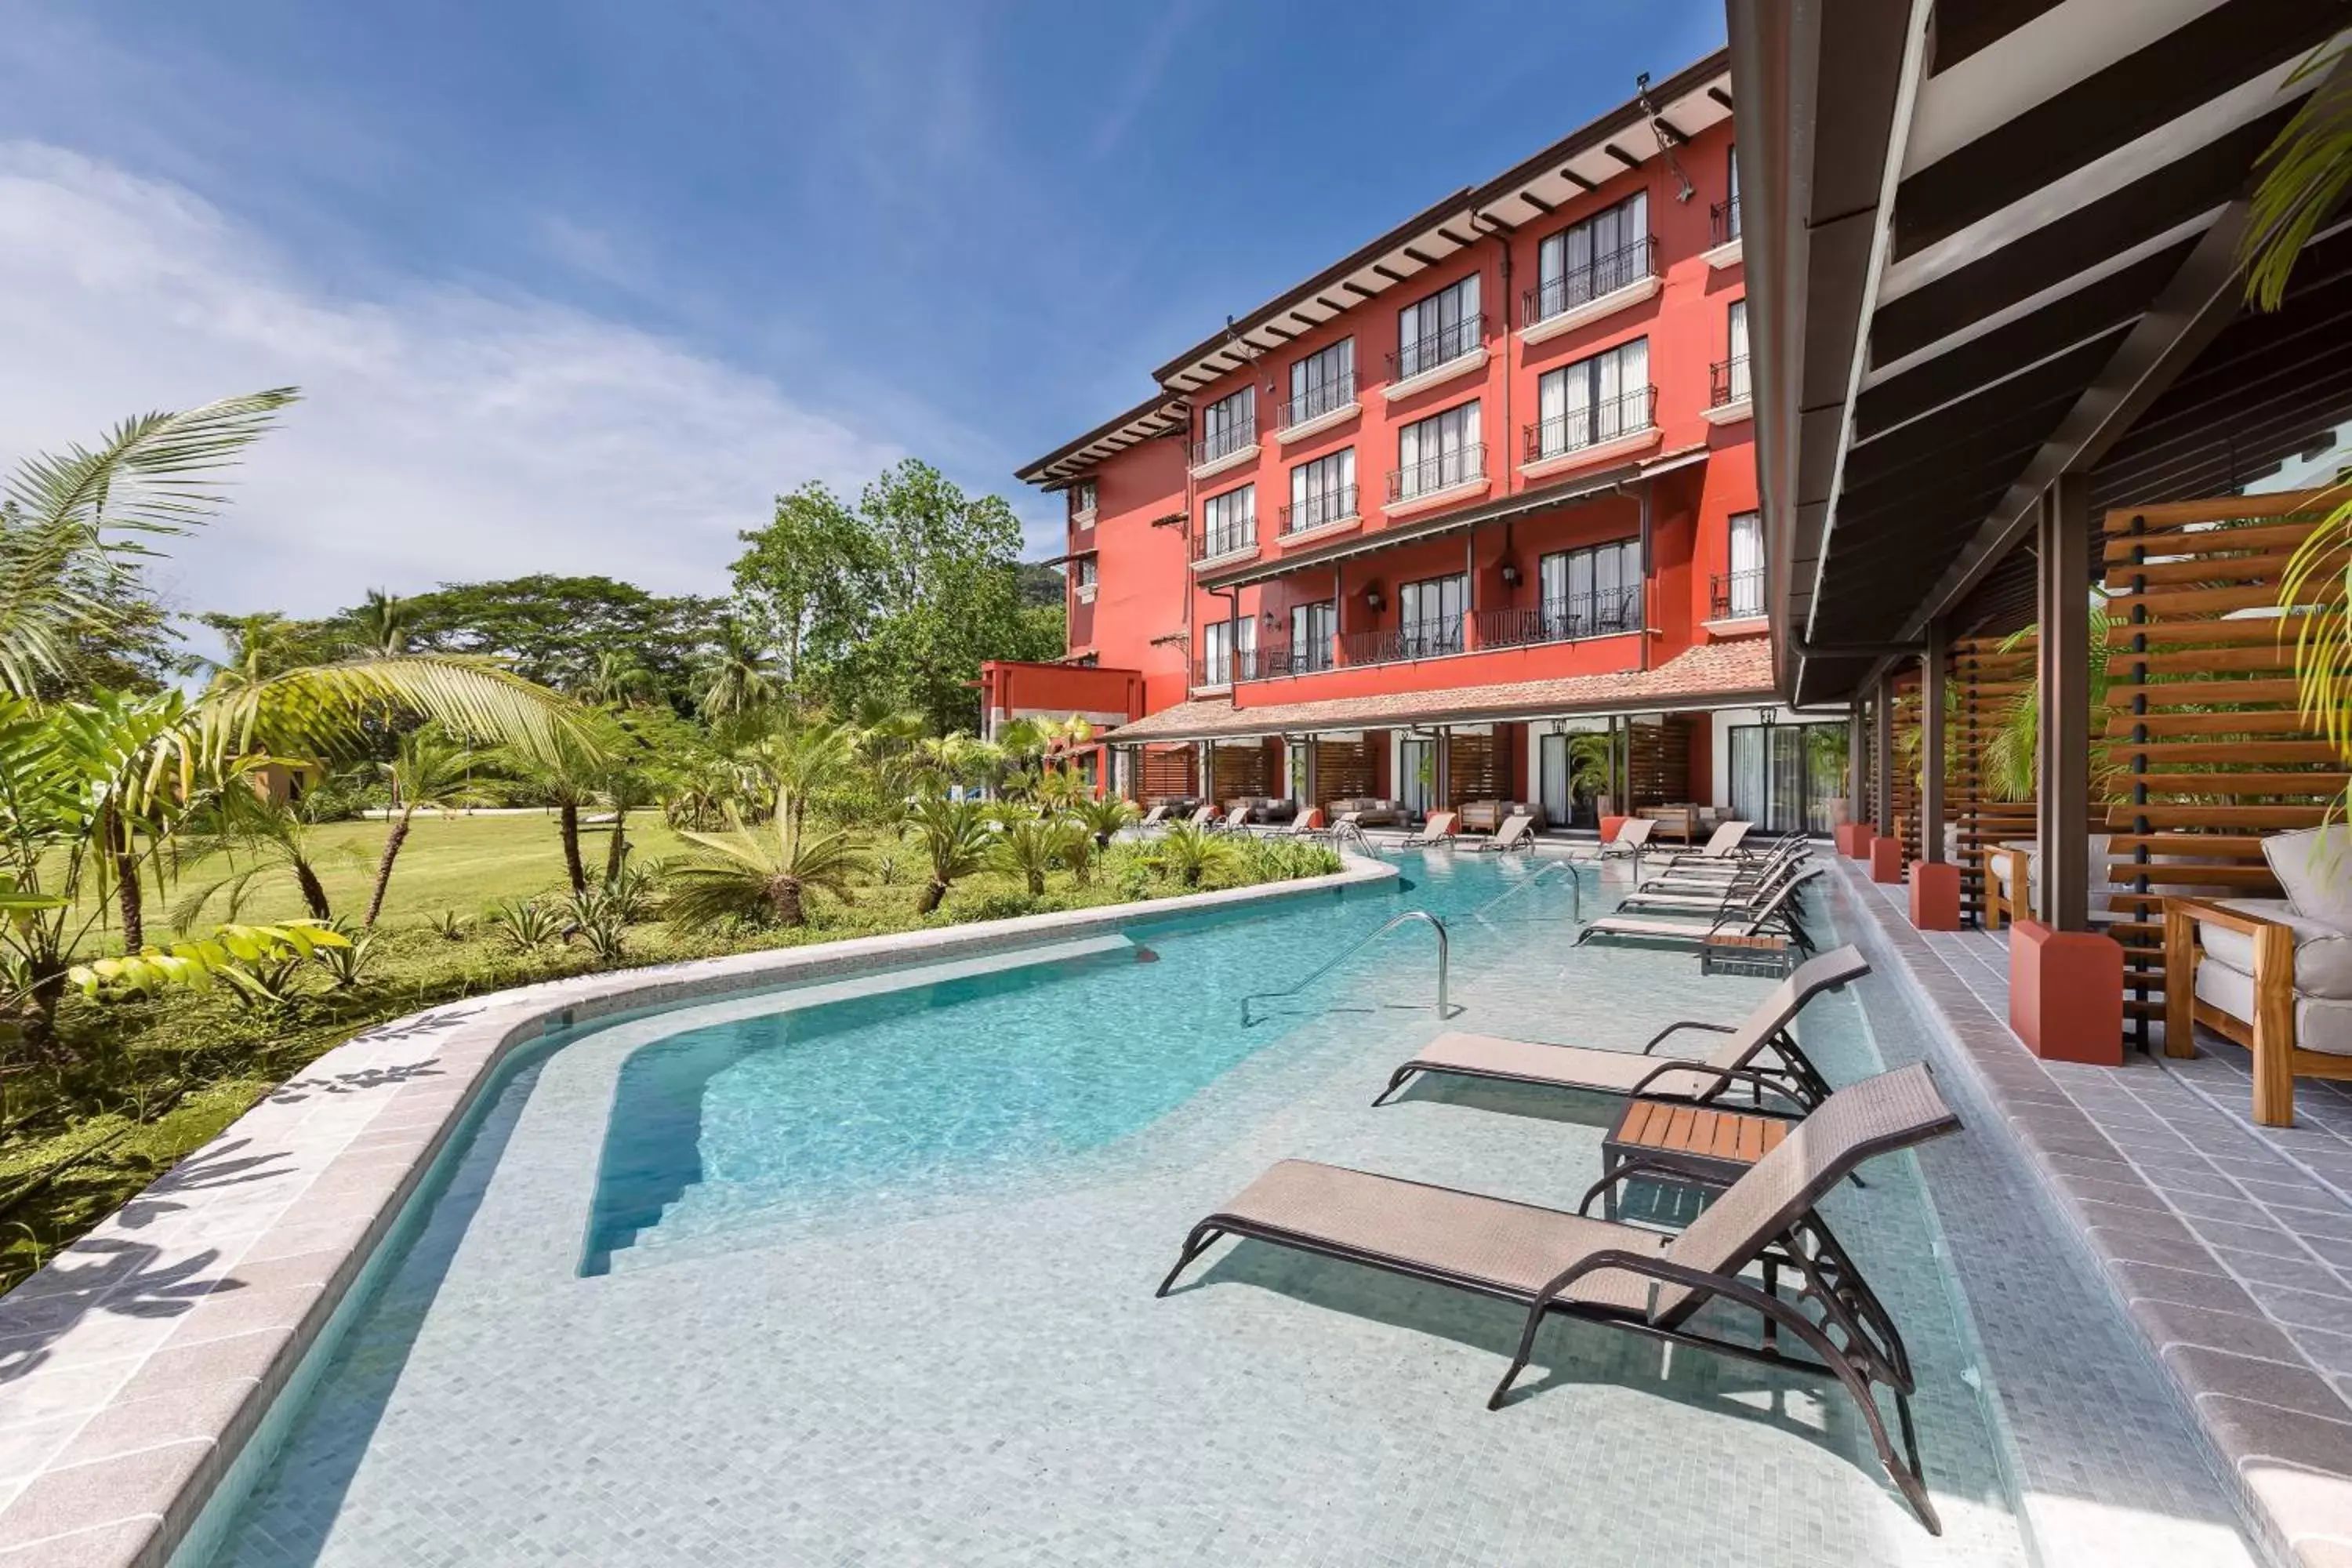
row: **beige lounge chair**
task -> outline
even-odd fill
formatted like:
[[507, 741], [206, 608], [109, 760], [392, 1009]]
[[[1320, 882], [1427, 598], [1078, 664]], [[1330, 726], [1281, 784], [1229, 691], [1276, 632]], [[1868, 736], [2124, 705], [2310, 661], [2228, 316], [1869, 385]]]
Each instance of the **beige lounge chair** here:
[[1307, 807], [1300, 812], [1290, 826], [1289, 835], [1297, 837], [1321, 837], [1328, 831], [1324, 825], [1324, 814], [1321, 807]]
[[1628, 817], [1621, 823], [1616, 836], [1601, 846], [1601, 853], [1604, 858], [1612, 855], [1632, 855], [1638, 858], [1656, 827], [1655, 818]]
[[[1516, 1353], [1487, 1402], [1498, 1409], [1534, 1355], [1538, 1331], [1552, 1313], [1839, 1383], [1856, 1402], [1884, 1468], [1932, 1534], [1941, 1532], [1922, 1474], [1908, 1399], [1916, 1386], [1908, 1353], [1891, 1317], [1816, 1211], [1819, 1201], [1864, 1161], [1958, 1129], [1923, 1062], [1874, 1077], [1835, 1092], [1732, 1183], [1661, 1154], [1625, 1162], [1586, 1193], [1585, 1206], [1630, 1176], [1717, 1189], [1716, 1200], [1680, 1235], [1312, 1162], [1281, 1161], [1192, 1228], [1158, 1294], [1165, 1296], [1188, 1266], [1226, 1234], [1382, 1269], [1527, 1308]], [[1892, 1393], [1902, 1450], [1892, 1440], [1874, 1390], [1882, 1384]], [[1731, 1336], [1733, 1313], [1754, 1335]], [[1726, 1310], [1697, 1316], [1710, 1301]]]
[[[1768, 1092], [1803, 1112], [1820, 1104], [1831, 1092], [1828, 1083], [1788, 1033], [1796, 1016], [1816, 995], [1869, 973], [1870, 966], [1850, 944], [1810, 959], [1778, 984], [1738, 1026], [1727, 1026], [1685, 1020], [1668, 1025], [1636, 1051], [1549, 1044], [1455, 1031], [1439, 1035], [1397, 1069], [1373, 1105], [1380, 1106], [1416, 1074], [1441, 1074], [1555, 1087], [1600, 1094], [1711, 1100], [1735, 1088], [1745, 1088], [1758, 1104]], [[1655, 1049], [1676, 1032], [1692, 1029], [1722, 1033], [1726, 1038], [1713, 1050], [1699, 1058], [1658, 1057]]]
[[1451, 841], [1456, 836], [1457, 814], [1450, 809], [1429, 814], [1422, 829], [1402, 840], [1405, 847], [1432, 847]]
[[1705, 845], [1696, 849], [1675, 852], [1664, 865], [1669, 872], [1675, 867], [1708, 863], [1727, 863], [1742, 852], [1744, 842], [1753, 826], [1752, 822], [1732, 819], [1718, 824]]
[[1514, 850], [1532, 850], [1534, 847], [1533, 830], [1534, 819], [1530, 815], [1509, 816], [1491, 836], [1475, 846], [1478, 850], [1496, 852]]
[[1153, 805], [1139, 820], [1136, 825], [1139, 829], [1149, 828], [1164, 822], [1169, 808], [1165, 803]]
[[1786, 938], [1801, 952], [1810, 953], [1813, 947], [1794, 906], [1806, 883], [1822, 874], [1821, 867], [1809, 867], [1783, 881], [1770, 898], [1756, 908], [1724, 912], [1712, 919], [1680, 920], [1609, 915], [1590, 922], [1577, 935], [1579, 947], [1597, 936], [1684, 943], [1696, 947], [1725, 934], [1745, 938], [1773, 934]]
[[1249, 820], [1253, 808], [1247, 804], [1234, 805], [1223, 817], [1213, 821], [1210, 825], [1220, 831], [1236, 833], [1244, 831]]
[[1187, 820], [1192, 826], [1206, 829], [1213, 826], [1217, 814], [1217, 808], [1213, 805], [1204, 804], [1197, 808]]

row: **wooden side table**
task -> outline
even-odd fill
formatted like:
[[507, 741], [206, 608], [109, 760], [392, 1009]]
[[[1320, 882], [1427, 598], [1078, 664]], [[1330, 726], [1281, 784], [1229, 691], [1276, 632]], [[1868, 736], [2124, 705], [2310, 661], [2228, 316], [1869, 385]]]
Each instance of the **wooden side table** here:
[[[1621, 1165], [1643, 1154], [1668, 1154], [1677, 1163], [1729, 1184], [1780, 1144], [1792, 1123], [1787, 1119], [1758, 1111], [1726, 1110], [1676, 1100], [1630, 1099], [1602, 1142], [1603, 1176], [1613, 1174]], [[1604, 1212], [1613, 1219], [1616, 1215], [1619, 1188], [1613, 1184], [1606, 1191]], [[1656, 1178], [1664, 1184], [1675, 1185], [1670, 1173]]]

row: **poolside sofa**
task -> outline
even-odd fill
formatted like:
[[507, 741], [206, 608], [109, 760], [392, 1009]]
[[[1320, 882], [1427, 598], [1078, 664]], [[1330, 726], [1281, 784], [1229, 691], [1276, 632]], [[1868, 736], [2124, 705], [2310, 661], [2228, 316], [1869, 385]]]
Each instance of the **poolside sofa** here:
[[1457, 808], [1463, 831], [1487, 834], [1498, 832], [1514, 816], [1528, 816], [1538, 830], [1545, 825], [1545, 814], [1540, 803], [1504, 800], [1483, 800], [1465, 803]]
[[1396, 800], [1379, 797], [1350, 797], [1329, 802], [1328, 808], [1333, 821], [1346, 816], [1361, 826], [1401, 826], [1404, 825], [1404, 815]]
[[1820, 867], [1806, 867], [1783, 881], [1768, 900], [1758, 905], [1727, 911], [1709, 921], [1608, 915], [1589, 922], [1579, 933], [1576, 945], [1580, 946], [1597, 936], [1688, 944], [1696, 948], [1723, 934], [1747, 938], [1766, 935], [1783, 936], [1801, 952], [1810, 953], [1813, 949], [1796, 906], [1806, 884], [1823, 873]]
[[2263, 841], [2264, 858], [2287, 897], [2281, 899], [2169, 897], [2166, 898], [2166, 1052], [2172, 1057], [2193, 1056], [2194, 1026], [2201, 1024], [2252, 1052], [2252, 1112], [2256, 1122], [2273, 1126], [2293, 1125], [2294, 1077], [2352, 1079], [2352, 858], [2343, 830], [2315, 828], [2273, 835]]
[[[1586, 1193], [1584, 1208], [1629, 1175], [1717, 1189], [1716, 1200], [1678, 1235], [1482, 1194], [1305, 1161], [1282, 1161], [1192, 1227], [1158, 1294], [1164, 1297], [1205, 1248], [1228, 1234], [1359, 1264], [1526, 1307], [1517, 1352], [1487, 1403], [1499, 1409], [1534, 1355], [1538, 1331], [1552, 1313], [1841, 1384], [1855, 1402], [1886, 1473], [1932, 1534], [1941, 1532], [1923, 1477], [1908, 1399], [1916, 1387], [1909, 1356], [1892, 1318], [1816, 1211], [1821, 1199], [1866, 1160], [1958, 1130], [1924, 1062], [1838, 1089], [1734, 1182], [1658, 1155], [1621, 1165]], [[1899, 1453], [1877, 1400], [1879, 1384], [1893, 1394]], [[1732, 1317], [1754, 1334], [1731, 1337]], [[1760, 1268], [1762, 1288], [1744, 1275]]]
[[[1704, 1103], [1742, 1087], [1756, 1104], [1769, 1094], [1804, 1113], [1828, 1098], [1831, 1087], [1788, 1032], [1799, 1013], [1817, 995], [1871, 973], [1857, 948], [1849, 945], [1812, 957], [1778, 983], [1740, 1024], [1732, 1026], [1685, 1020], [1667, 1025], [1635, 1051], [1540, 1043], [1455, 1031], [1440, 1035], [1398, 1068], [1373, 1104], [1378, 1107], [1417, 1074], [1448, 1075], [1540, 1085], [1615, 1096], [1681, 1099]], [[1699, 1058], [1658, 1057], [1656, 1047], [1682, 1030], [1711, 1031], [1727, 1037], [1717, 1048]]]

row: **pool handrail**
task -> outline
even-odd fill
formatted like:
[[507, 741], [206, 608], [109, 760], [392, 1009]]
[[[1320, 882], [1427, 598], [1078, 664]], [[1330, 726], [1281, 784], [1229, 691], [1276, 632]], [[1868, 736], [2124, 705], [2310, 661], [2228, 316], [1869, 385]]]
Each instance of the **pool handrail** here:
[[1449, 952], [1447, 930], [1442, 919], [1425, 910], [1412, 910], [1397, 914], [1376, 930], [1346, 948], [1302, 979], [1286, 987], [1250, 994], [1241, 1000], [1241, 1022], [1244, 1028], [1255, 1026], [1252, 1003], [1296, 994], [1309, 986], [1375, 941], [1408, 922], [1426, 922], [1435, 933], [1437, 947], [1436, 1010], [1441, 1021], [1452, 1015], [1448, 1001]]

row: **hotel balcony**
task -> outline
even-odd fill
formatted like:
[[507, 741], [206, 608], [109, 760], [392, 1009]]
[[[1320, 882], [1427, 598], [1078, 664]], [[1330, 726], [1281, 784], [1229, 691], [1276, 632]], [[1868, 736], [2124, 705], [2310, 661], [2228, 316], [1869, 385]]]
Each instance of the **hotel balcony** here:
[[1661, 438], [1654, 416], [1656, 388], [1644, 386], [1554, 417], [1532, 422], [1523, 427], [1523, 477], [1537, 478], [1646, 447]]
[[1205, 658], [1193, 663], [1193, 689], [1218, 689], [1237, 681], [1253, 681], [1318, 673], [1335, 668], [1333, 646], [1325, 640], [1300, 647], [1277, 645], [1260, 648], [1249, 648], [1220, 658]]
[[1761, 568], [1745, 571], [1714, 574], [1710, 580], [1710, 622], [1738, 621], [1762, 617], [1766, 615], [1765, 574]]
[[1485, 367], [1489, 353], [1485, 344], [1487, 319], [1482, 315], [1466, 319], [1411, 342], [1385, 356], [1390, 378], [1381, 394], [1386, 400], [1395, 402]]
[[1476, 643], [1481, 649], [1534, 646], [1643, 631], [1643, 591], [1638, 585], [1548, 599], [1538, 605], [1480, 611], [1475, 614]]
[[1520, 340], [1526, 343], [1538, 343], [1654, 296], [1662, 284], [1655, 237], [1644, 236], [1625, 246], [1522, 291]]
[[1440, 616], [1388, 627], [1346, 634], [1337, 639], [1341, 665], [1359, 666], [1400, 662], [1458, 654], [1465, 651], [1465, 616]]
[[1749, 417], [1752, 410], [1749, 361], [1745, 355], [1710, 364], [1710, 405], [1703, 415], [1711, 424], [1727, 424]]
[[1255, 459], [1259, 452], [1255, 412], [1192, 444], [1190, 455], [1190, 473], [1197, 480]]
[[1195, 570], [1209, 564], [1220, 564], [1254, 555], [1257, 549], [1257, 531], [1254, 517], [1244, 523], [1195, 531], [1191, 541], [1191, 558]]
[[1334, 427], [1360, 412], [1360, 395], [1361, 377], [1353, 374], [1326, 381], [1279, 405], [1276, 437], [1278, 445], [1286, 445]]
[[1710, 268], [1719, 269], [1738, 264], [1743, 258], [1739, 198], [1735, 195], [1726, 202], [1711, 205], [1709, 210], [1710, 232], [1710, 248], [1704, 257]]
[[1283, 504], [1278, 512], [1278, 540], [1286, 543], [1303, 537], [1318, 535], [1328, 530], [1336, 532], [1360, 521], [1358, 487], [1352, 484], [1335, 487], [1300, 501]]
[[1489, 484], [1484, 443], [1471, 443], [1388, 472], [1386, 510], [1391, 517], [1405, 512], [1425, 510], [1451, 500], [1484, 493]]

